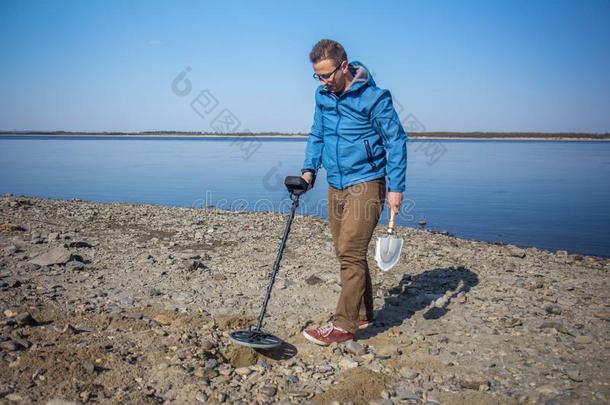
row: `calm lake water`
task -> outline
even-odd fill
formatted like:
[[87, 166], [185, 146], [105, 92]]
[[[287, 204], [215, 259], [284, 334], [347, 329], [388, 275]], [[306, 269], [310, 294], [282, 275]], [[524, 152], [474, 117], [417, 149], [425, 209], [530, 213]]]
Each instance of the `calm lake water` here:
[[[399, 225], [416, 227], [419, 220], [428, 221], [428, 228], [449, 232], [464, 238], [501, 242], [610, 257], [610, 142], [528, 141], [473, 141], [467, 140], [435, 141], [417, 140], [409, 142], [406, 202], [397, 221]], [[305, 146], [305, 139], [216, 138], [212, 139], [164, 138], [89, 138], [1, 136], [0, 144], [0, 192], [63, 199], [75, 198], [103, 202], [153, 203], [162, 205], [203, 207], [212, 205], [227, 209], [286, 212], [290, 202], [282, 183], [284, 176], [300, 174]], [[303, 197], [300, 213], [326, 217], [326, 173], [321, 171], [314, 189]]]

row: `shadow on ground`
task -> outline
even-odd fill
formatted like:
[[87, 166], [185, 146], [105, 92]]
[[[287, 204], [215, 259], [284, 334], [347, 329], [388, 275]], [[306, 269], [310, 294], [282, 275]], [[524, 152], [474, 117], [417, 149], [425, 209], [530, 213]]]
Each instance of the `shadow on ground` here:
[[293, 345], [285, 341], [284, 340], [280, 346], [272, 349], [254, 349], [259, 353], [264, 356], [270, 358], [274, 360], [285, 360], [289, 359], [293, 357], [298, 353], [297, 348]]
[[374, 325], [360, 332], [356, 336], [357, 340], [369, 339], [395, 326], [399, 326], [418, 311], [425, 310], [423, 317], [428, 320], [435, 320], [440, 318], [448, 312], [450, 302], [460, 296], [465, 295], [480, 282], [477, 274], [464, 267], [450, 267], [429, 270], [414, 276], [405, 273], [397, 285], [389, 289], [382, 308], [376, 312]]

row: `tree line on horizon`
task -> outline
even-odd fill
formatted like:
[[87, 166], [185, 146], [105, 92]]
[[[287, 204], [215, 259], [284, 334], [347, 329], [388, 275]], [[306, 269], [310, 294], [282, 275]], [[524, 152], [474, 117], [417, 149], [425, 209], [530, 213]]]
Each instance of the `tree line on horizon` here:
[[[573, 138], [610, 139], [610, 132], [600, 133], [568, 132], [502, 132], [484, 131], [462, 132], [434, 131], [416, 132], [408, 132], [410, 137], [451, 138], [558, 138]], [[294, 133], [269, 131], [261, 132], [241, 132], [227, 133], [200, 131], [144, 131], [130, 132], [108, 131], [0, 131], [0, 134], [7, 135], [103, 135], [111, 136], [116, 135], [152, 135], [156, 136], [167, 135], [181, 135], [200, 136], [213, 135], [217, 136], [221, 135], [232, 136], [281, 136], [285, 135], [294, 136], [306, 136], [309, 134], [298, 132]]]

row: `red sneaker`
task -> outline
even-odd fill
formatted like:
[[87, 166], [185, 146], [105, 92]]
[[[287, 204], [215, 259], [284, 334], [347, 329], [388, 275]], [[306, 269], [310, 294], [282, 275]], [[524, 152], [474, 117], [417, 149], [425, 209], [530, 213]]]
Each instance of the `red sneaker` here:
[[372, 320], [364, 319], [362, 319], [358, 321], [358, 329], [365, 329], [372, 325], [374, 321]]
[[303, 331], [304, 337], [310, 341], [319, 345], [327, 346], [333, 343], [339, 343], [351, 340], [353, 339], [354, 334], [346, 331], [331, 322], [326, 326], [315, 329], [310, 329]]

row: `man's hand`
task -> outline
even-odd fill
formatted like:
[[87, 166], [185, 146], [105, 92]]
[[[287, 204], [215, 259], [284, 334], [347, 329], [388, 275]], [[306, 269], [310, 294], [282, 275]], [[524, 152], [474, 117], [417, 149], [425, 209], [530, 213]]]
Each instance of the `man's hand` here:
[[309, 185], [308, 189], [309, 191], [312, 187], [313, 174], [310, 172], [306, 172], [301, 176]]
[[387, 203], [392, 212], [397, 213], [399, 212], [401, 204], [402, 204], [403, 197], [403, 193], [401, 192], [393, 192], [389, 191], [387, 195]]

